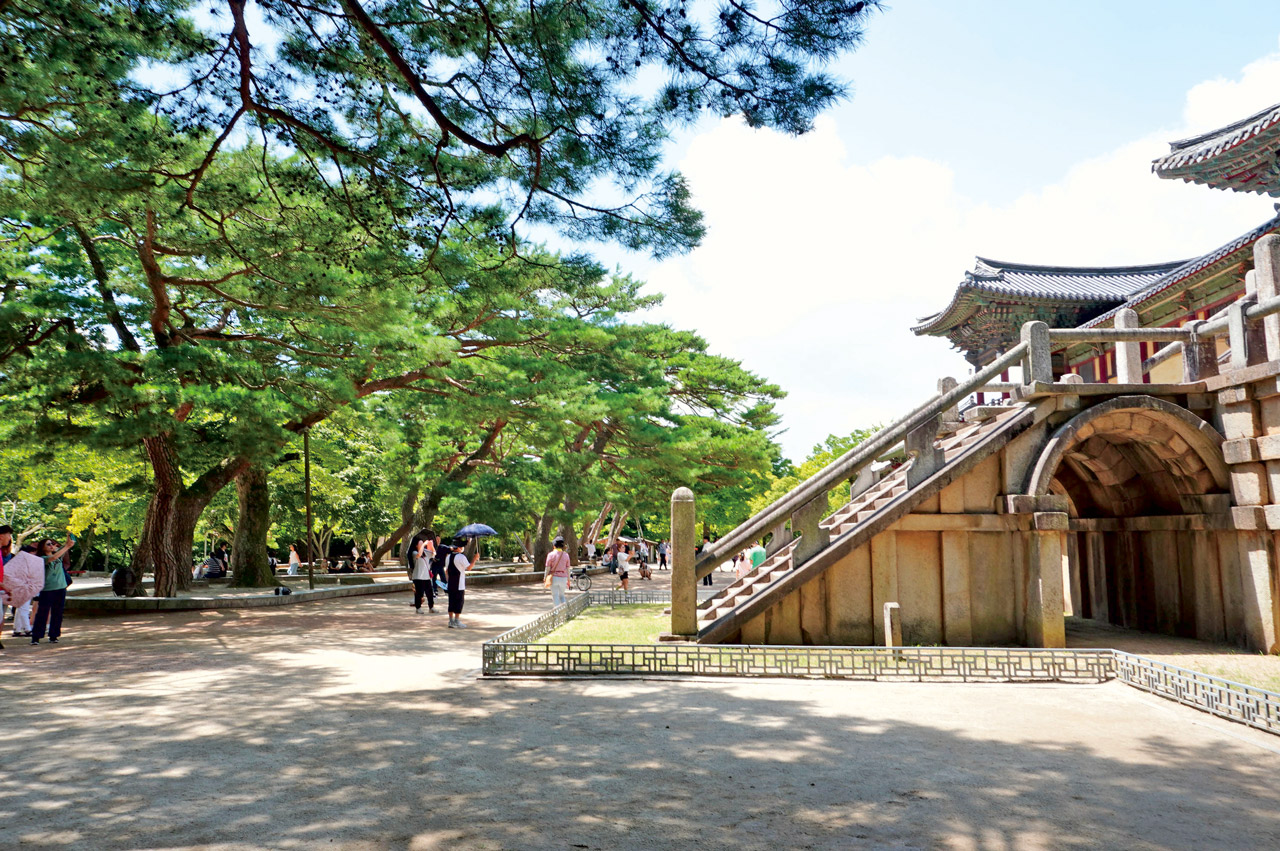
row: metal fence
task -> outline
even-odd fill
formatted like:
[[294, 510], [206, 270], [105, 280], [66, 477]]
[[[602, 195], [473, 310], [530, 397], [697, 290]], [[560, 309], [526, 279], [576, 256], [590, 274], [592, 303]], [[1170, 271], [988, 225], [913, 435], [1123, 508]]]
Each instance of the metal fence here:
[[1116, 679], [1128, 685], [1261, 730], [1280, 734], [1280, 694], [1111, 649], [1072, 649], [912, 647], [897, 648], [671, 644], [625, 645], [534, 643], [593, 605], [611, 606], [670, 602], [670, 593], [641, 591], [627, 593], [595, 592], [580, 594], [525, 625], [484, 643], [483, 672], [486, 676], [519, 674], [551, 676], [599, 674], [752, 677], [801, 677], [888, 681], [945, 682], [1042, 682], [1095, 683]]
[[502, 643], [495, 640], [484, 645], [484, 674], [489, 675], [512, 674], [570, 675], [603, 674], [726, 676], [737, 677], [804, 677], [891, 681], [1014, 682], [1026, 681], [1101, 682], [1112, 678], [1111, 655], [1107, 650], [1061, 650], [1006, 648], [897, 648], [715, 645], [621, 645]]
[[1266, 731], [1280, 734], [1280, 694], [1196, 672], [1120, 651], [1113, 651], [1116, 678], [1129, 685], [1198, 709]]

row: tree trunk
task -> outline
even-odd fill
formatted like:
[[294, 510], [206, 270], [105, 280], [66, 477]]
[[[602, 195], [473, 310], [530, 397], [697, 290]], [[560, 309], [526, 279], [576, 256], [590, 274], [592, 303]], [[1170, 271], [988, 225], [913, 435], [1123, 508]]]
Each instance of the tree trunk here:
[[578, 555], [578, 540], [574, 526], [573, 516], [578, 503], [566, 500], [564, 504], [564, 510], [568, 519], [561, 525], [560, 533], [565, 543], [565, 549], [571, 560], [571, 566], [577, 566], [580, 562]]
[[415, 483], [410, 489], [402, 501], [401, 510], [402, 524], [391, 533], [389, 537], [374, 550], [371, 559], [375, 566], [402, 540], [412, 532], [416, 514], [415, 510], [419, 488]]
[[90, 526], [85, 532], [84, 537], [78, 542], [81, 549], [80, 556], [76, 564], [75, 570], [79, 571], [84, 569], [89, 560], [90, 553], [96, 537], [95, 526]]
[[553, 522], [550, 512], [544, 512], [538, 519], [532, 562], [534, 572], [544, 572], [546, 559], [550, 549], [550, 533]]
[[585, 536], [586, 540], [593, 542], [599, 538], [601, 530], [606, 519], [612, 510], [613, 506], [611, 502], [606, 501]]
[[606, 548], [612, 546], [616, 543], [625, 522], [628, 512], [620, 510], [616, 512], [612, 523], [606, 544]]
[[267, 537], [270, 524], [270, 504], [268, 472], [264, 467], [252, 465], [245, 468], [236, 479], [238, 502], [238, 516], [232, 548], [231, 563], [234, 585], [240, 587], [271, 587], [279, 584], [268, 562]]

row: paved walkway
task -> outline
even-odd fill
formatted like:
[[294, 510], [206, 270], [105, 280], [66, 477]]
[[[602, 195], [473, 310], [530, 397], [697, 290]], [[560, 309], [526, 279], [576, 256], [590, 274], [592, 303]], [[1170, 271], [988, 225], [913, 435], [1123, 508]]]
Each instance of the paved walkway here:
[[7, 848], [606, 849], [657, 848], [1273, 848], [1280, 845], [1280, 740], [1111, 684], [1097, 686], [879, 684], [826, 681], [477, 680], [480, 643], [550, 605], [542, 588], [510, 587], [468, 594], [469, 631], [447, 630], [444, 616], [413, 615], [408, 595], [385, 595], [280, 609], [69, 619], [62, 645], [11, 646], [0, 657], [4, 735], [0, 737], [0, 827]]

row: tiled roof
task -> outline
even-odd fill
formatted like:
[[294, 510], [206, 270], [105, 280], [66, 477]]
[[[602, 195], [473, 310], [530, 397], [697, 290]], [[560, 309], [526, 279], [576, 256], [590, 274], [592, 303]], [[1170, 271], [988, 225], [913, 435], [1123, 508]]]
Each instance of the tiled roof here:
[[1191, 277], [1238, 252], [1249, 250], [1256, 241], [1266, 234], [1280, 231], [1280, 215], [1251, 231], [1200, 257], [1187, 261], [1129, 297], [1124, 303], [1084, 323], [1082, 327], [1096, 327], [1111, 321], [1119, 310], [1127, 307], [1134, 308]]
[[1277, 161], [1277, 149], [1280, 145], [1280, 103], [1232, 124], [1202, 135], [1170, 143], [1170, 154], [1153, 162], [1152, 171], [1162, 178], [1183, 180], [1221, 188], [1280, 196], [1280, 165]]
[[967, 272], [948, 307], [939, 313], [924, 318], [913, 330], [916, 334], [939, 333], [963, 321], [975, 309], [974, 296], [983, 294], [1021, 301], [1051, 302], [1068, 304], [1091, 303], [1103, 306], [1120, 302], [1185, 263], [1180, 261], [1137, 266], [1105, 267], [1077, 267], [1033, 265], [1005, 262], [978, 257], [973, 272]]

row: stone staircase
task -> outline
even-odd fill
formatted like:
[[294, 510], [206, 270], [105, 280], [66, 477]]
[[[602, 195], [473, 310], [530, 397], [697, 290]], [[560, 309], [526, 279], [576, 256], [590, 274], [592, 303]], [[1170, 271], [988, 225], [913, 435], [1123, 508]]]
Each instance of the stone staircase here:
[[[929, 486], [961, 464], [971, 467], [976, 452], [985, 457], [1000, 447], [987, 439], [1016, 420], [1026, 420], [1031, 406], [1026, 403], [1017, 403], [1007, 406], [969, 408], [962, 422], [943, 423], [933, 447], [942, 454], [936, 461], [941, 466], [912, 487], [911, 466], [921, 463], [918, 456], [888, 473], [821, 520], [817, 527], [829, 535], [830, 541], [823, 550], [842, 539], [884, 524], [889, 515], [902, 515], [938, 489]], [[731, 624], [746, 606], [756, 609], [789, 590], [793, 583], [787, 581], [802, 566], [794, 561], [802, 539], [796, 537], [779, 547], [771, 543], [771, 553], [760, 566], [698, 604], [697, 615], [699, 641], [718, 641], [734, 631]], [[810, 554], [807, 561], [822, 553]]]

